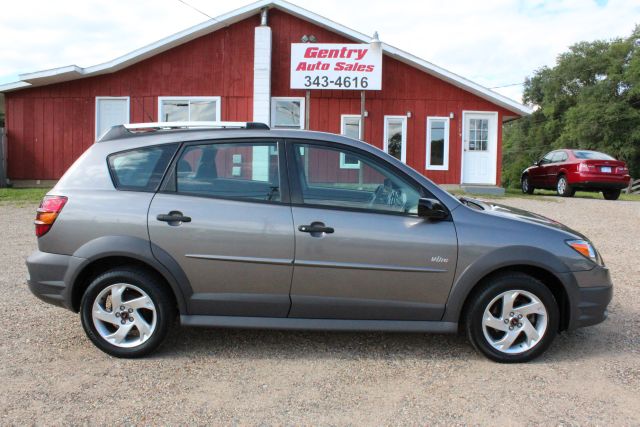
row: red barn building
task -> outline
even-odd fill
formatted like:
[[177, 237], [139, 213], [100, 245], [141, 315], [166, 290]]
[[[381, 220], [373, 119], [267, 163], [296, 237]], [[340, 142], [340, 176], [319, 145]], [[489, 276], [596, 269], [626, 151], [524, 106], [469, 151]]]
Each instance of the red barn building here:
[[[109, 62], [86, 68], [72, 66], [20, 75], [21, 81], [0, 86], [5, 98], [6, 130], [8, 145], [8, 178], [17, 185], [58, 179], [79, 155], [109, 126], [124, 123], [191, 120], [258, 121], [269, 123], [272, 127], [305, 128], [305, 112], [308, 116], [308, 128], [358, 137], [382, 149], [388, 150], [410, 166], [440, 184], [500, 186], [502, 127], [503, 122], [531, 113], [527, 107], [426, 61], [383, 43], [382, 90], [367, 91], [364, 102], [365, 120], [361, 121], [361, 93], [353, 90], [312, 90], [308, 99], [305, 90], [290, 89], [290, 66], [291, 44], [310, 39], [319, 43], [370, 43], [371, 38], [283, 0], [262, 0], [191, 28]], [[358, 168], [346, 159], [341, 159], [340, 169]]]

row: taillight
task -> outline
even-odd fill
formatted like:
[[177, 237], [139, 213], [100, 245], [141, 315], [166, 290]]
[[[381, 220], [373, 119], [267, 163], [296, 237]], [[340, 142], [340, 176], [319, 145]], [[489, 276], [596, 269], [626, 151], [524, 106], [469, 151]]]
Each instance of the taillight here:
[[627, 174], [629, 173], [629, 169], [628, 168], [623, 166], [619, 166], [618, 168], [617, 166], [616, 173], [619, 174]]
[[47, 233], [51, 228], [57, 217], [63, 208], [67, 201], [67, 197], [61, 196], [45, 196], [37, 210], [36, 218], [34, 222], [35, 226], [35, 232], [37, 237], [41, 237]]
[[578, 170], [578, 172], [594, 172], [596, 169], [595, 165], [593, 165], [585, 163], [579, 163]]

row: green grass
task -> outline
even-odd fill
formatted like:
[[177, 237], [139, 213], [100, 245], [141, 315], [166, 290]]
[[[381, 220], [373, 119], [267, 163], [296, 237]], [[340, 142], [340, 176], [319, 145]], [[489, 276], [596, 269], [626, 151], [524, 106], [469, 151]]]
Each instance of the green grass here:
[[50, 189], [44, 188], [0, 188], [0, 204], [4, 204], [8, 203], [25, 205], [39, 203], [44, 196]]

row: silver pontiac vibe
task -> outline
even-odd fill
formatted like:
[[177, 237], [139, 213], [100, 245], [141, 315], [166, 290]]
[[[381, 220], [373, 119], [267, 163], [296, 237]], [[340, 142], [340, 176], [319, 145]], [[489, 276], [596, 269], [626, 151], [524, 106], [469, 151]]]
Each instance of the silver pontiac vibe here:
[[117, 357], [140, 357], [158, 348], [177, 316], [182, 325], [214, 327], [456, 333], [463, 330], [477, 350], [497, 362], [521, 362], [531, 360], [546, 350], [558, 332], [598, 323], [606, 319], [606, 308], [612, 296], [611, 278], [600, 256], [586, 237], [556, 222], [528, 212], [465, 198], [457, 199], [397, 159], [368, 144], [337, 135], [303, 131], [272, 130], [260, 123], [164, 123], [114, 127], [85, 152], [46, 196], [37, 213], [38, 250], [27, 259], [30, 290], [42, 300], [79, 312], [87, 335], [99, 349]]

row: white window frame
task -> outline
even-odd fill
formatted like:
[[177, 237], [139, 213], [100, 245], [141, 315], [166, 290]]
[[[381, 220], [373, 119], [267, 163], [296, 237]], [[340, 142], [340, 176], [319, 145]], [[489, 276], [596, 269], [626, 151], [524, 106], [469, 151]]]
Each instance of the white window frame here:
[[109, 96], [95, 96], [95, 113], [94, 122], [95, 134], [96, 141], [100, 137], [98, 125], [99, 114], [99, 110], [98, 106], [100, 100], [127, 100], [127, 122], [122, 124], [128, 124], [131, 122], [130, 101], [130, 97], [128, 96], [115, 97]]
[[[305, 129], [305, 117], [306, 119], [305, 110], [305, 97], [271, 97], [271, 121], [270, 126], [275, 129], [278, 129], [275, 124], [276, 110], [276, 101], [300, 101], [300, 129]], [[288, 129], [286, 128], [279, 128], [282, 129]]]
[[[449, 154], [450, 132], [450, 118], [443, 116], [427, 116], [426, 137], [426, 157], [425, 170], [449, 170]], [[445, 121], [444, 136], [443, 159], [443, 165], [431, 165], [431, 124], [434, 121]]]
[[[362, 140], [362, 131], [363, 133], [362, 124], [362, 119], [361, 115], [353, 114], [342, 114], [341, 117], [340, 133], [344, 136], [345, 134], [345, 127], [346, 119], [358, 119], [358, 139]], [[356, 164], [346, 163], [346, 157], [344, 152], [340, 152], [340, 169], [360, 169], [360, 161]]]
[[[221, 96], [158, 96], [158, 122], [164, 122], [162, 113], [163, 101], [188, 101], [190, 105], [191, 101], [215, 101], [216, 105], [216, 119], [213, 121], [222, 121], [221, 114]], [[188, 112], [189, 116], [187, 121], [191, 121], [190, 115], [191, 113], [189, 106]]]
[[398, 119], [402, 121], [402, 133], [403, 137], [401, 151], [401, 161], [406, 164], [407, 139], [407, 116], [401, 115], [385, 115], [383, 124], [384, 128], [383, 133], [383, 147], [385, 152], [388, 153], [388, 121]]

